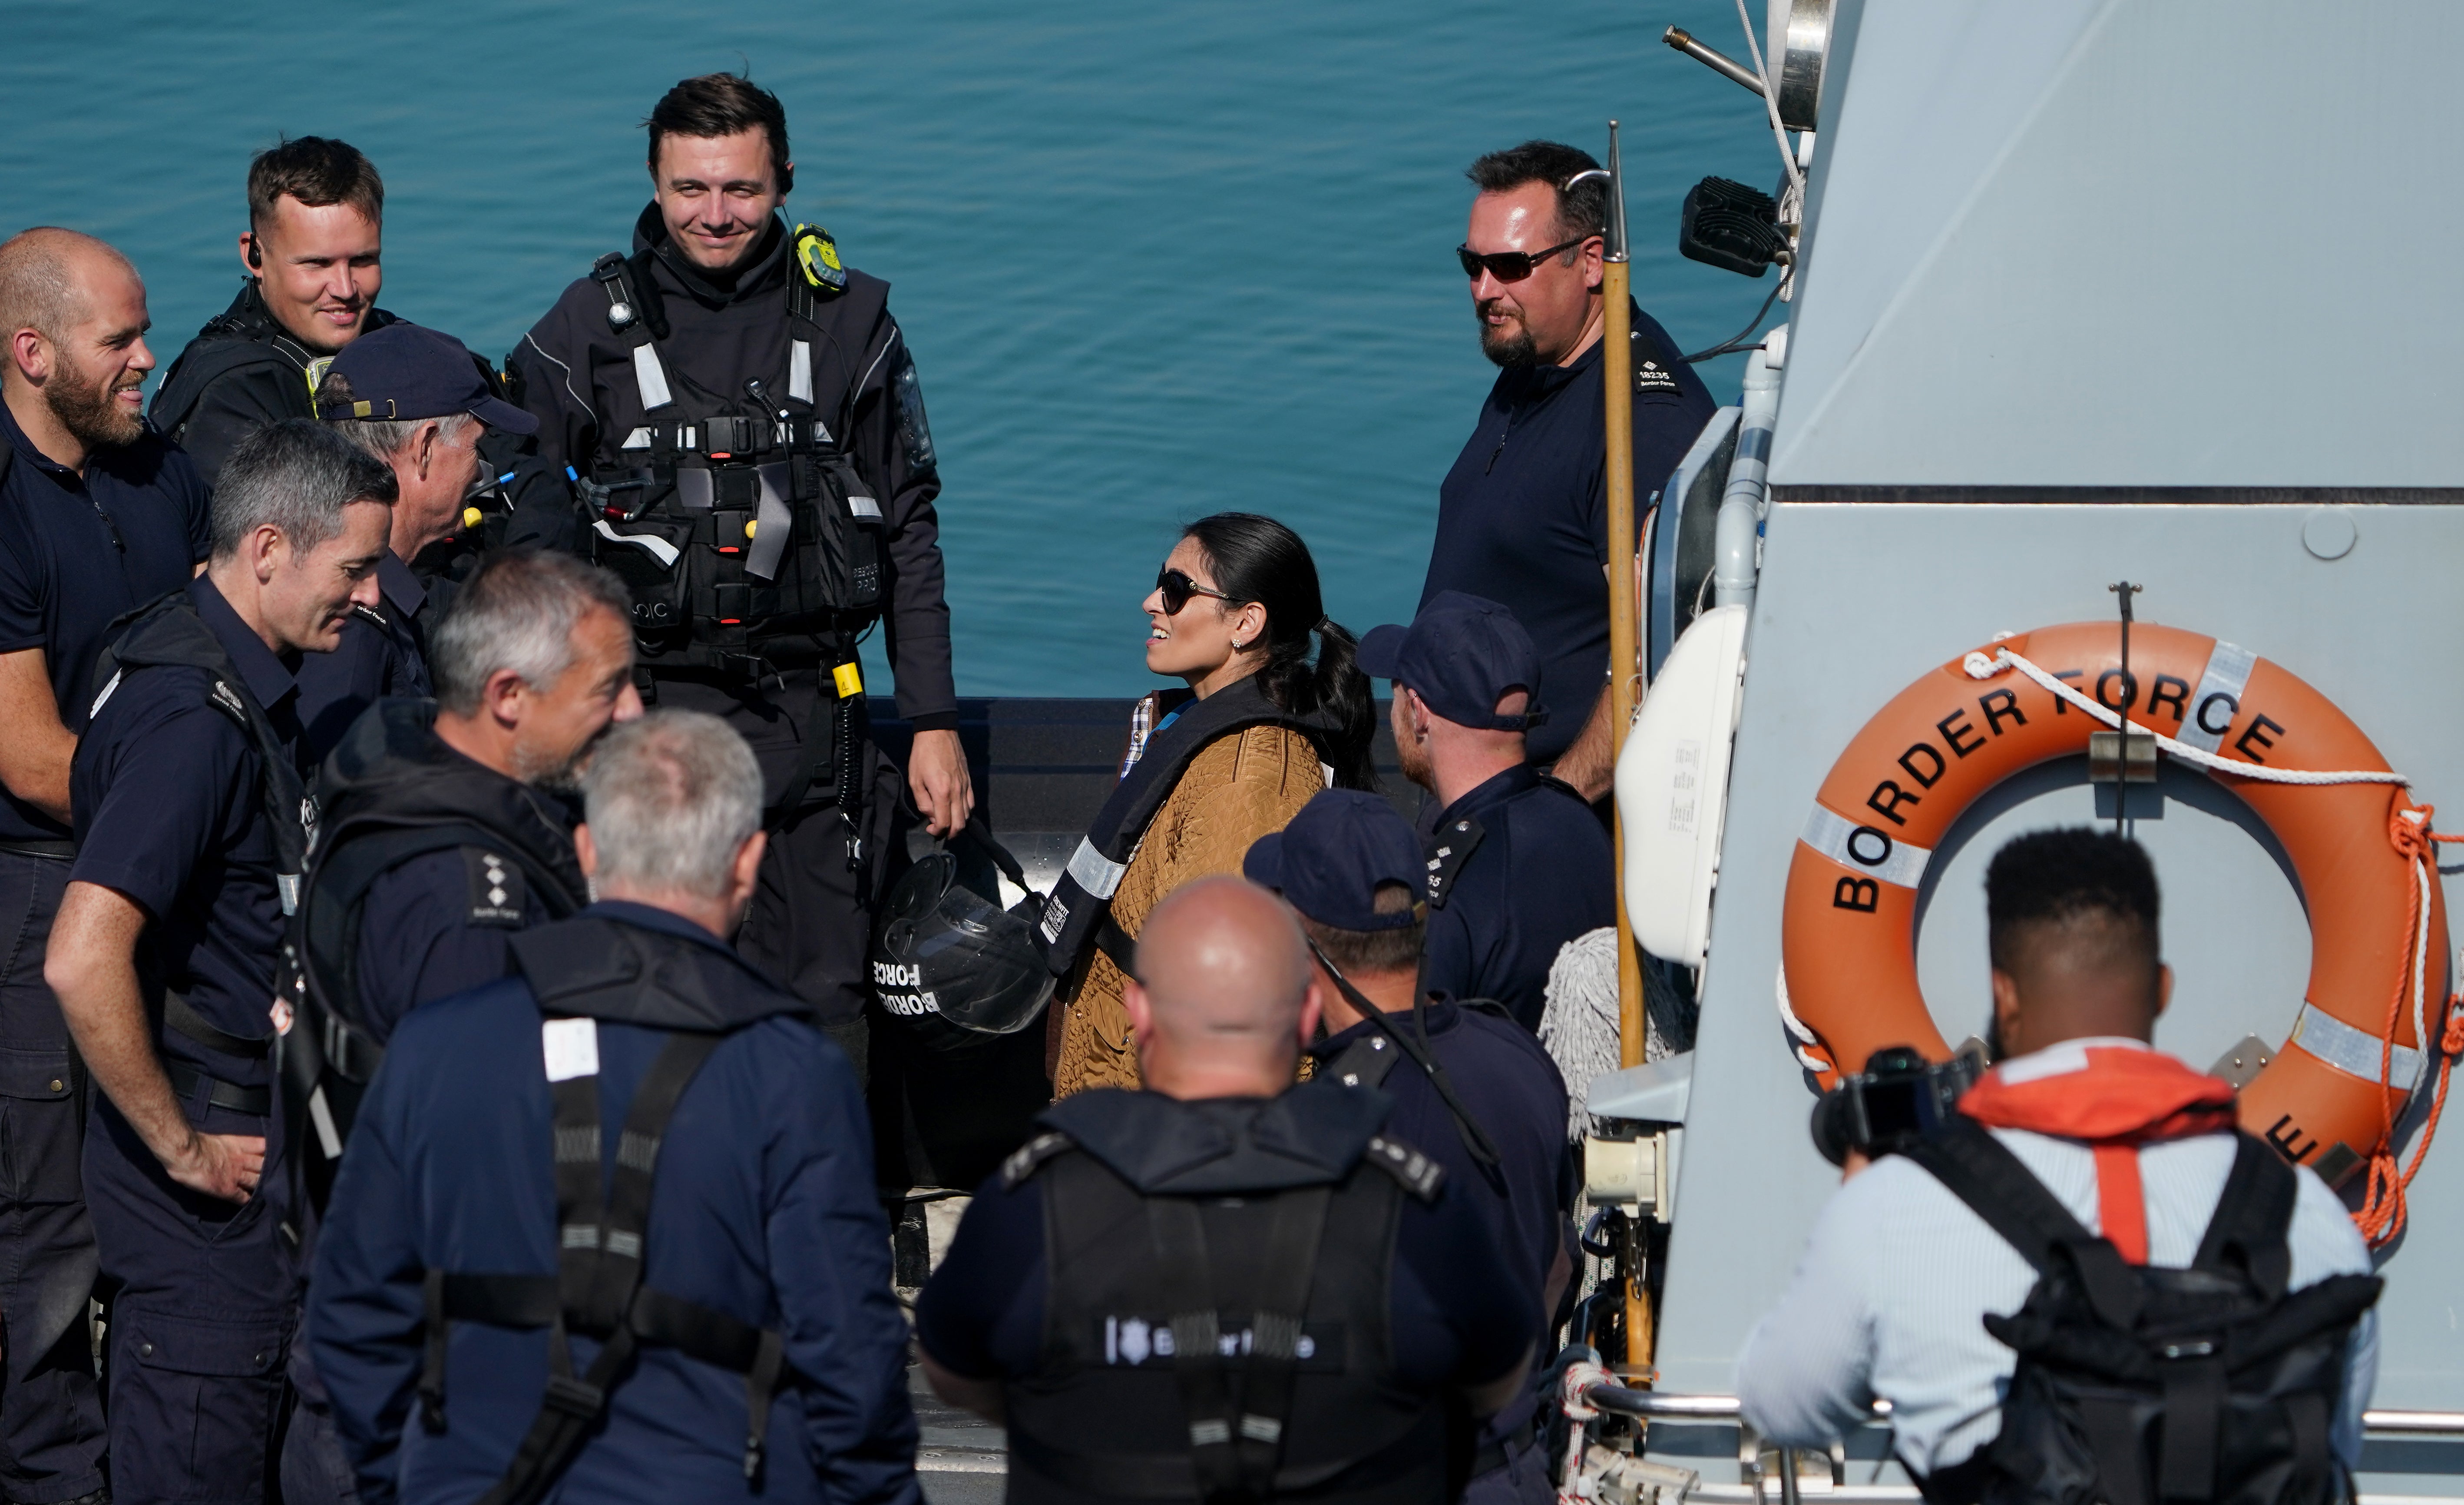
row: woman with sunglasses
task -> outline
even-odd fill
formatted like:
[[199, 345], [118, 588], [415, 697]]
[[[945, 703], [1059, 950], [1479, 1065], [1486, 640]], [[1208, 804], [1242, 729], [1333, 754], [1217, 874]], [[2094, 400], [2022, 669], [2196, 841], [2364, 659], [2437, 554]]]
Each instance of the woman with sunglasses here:
[[1044, 926], [1052, 966], [1063, 975], [1048, 1038], [1057, 1096], [1099, 1086], [1137, 1086], [1138, 1070], [1121, 998], [1131, 946], [1151, 907], [1181, 883], [1212, 873], [1237, 873], [1250, 842], [1284, 826], [1317, 791], [1329, 786], [1375, 788], [1370, 748], [1376, 722], [1371, 685], [1354, 663], [1355, 639], [1324, 615], [1318, 574], [1305, 543], [1287, 526], [1263, 516], [1226, 512], [1188, 524], [1146, 599], [1148, 669], [1184, 680], [1188, 688], [1152, 693], [1135, 707], [1122, 778], [1055, 891]]

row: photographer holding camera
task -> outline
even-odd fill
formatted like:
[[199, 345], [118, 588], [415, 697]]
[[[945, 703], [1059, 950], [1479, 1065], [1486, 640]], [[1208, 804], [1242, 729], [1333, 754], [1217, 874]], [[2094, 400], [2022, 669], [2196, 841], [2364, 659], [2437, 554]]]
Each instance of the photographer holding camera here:
[[1987, 876], [1994, 1028], [2004, 1058], [1944, 1112], [1972, 1066], [1962, 1060], [1924, 1069], [1907, 1052], [1886, 1051], [1816, 1109], [1816, 1140], [1844, 1153], [1849, 1178], [1820, 1215], [1789, 1291], [1750, 1334], [1738, 1365], [1743, 1415], [1771, 1444], [1822, 1447], [1870, 1419], [1876, 1397], [1890, 1401], [1895, 1451], [1933, 1505], [2096, 1500], [2148, 1505], [2161, 1498], [2322, 1502], [2345, 1497], [2376, 1366], [2375, 1280], [2362, 1238], [2326, 1184], [2233, 1128], [2233, 1089], [2150, 1048], [2173, 979], [2160, 959], [2157, 883], [2145, 850], [2123, 837], [2073, 828], [2020, 836], [1997, 852]]

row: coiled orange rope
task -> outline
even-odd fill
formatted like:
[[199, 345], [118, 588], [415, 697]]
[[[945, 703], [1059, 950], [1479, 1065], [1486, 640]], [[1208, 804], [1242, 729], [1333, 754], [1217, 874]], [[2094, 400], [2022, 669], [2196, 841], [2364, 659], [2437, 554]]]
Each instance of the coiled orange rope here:
[[[2370, 1160], [2366, 1196], [2362, 1208], [2353, 1214], [2354, 1222], [2373, 1249], [2383, 1247], [2400, 1234], [2407, 1220], [2406, 1197], [2436, 1134], [2457, 1055], [2464, 1052], [2464, 991], [2452, 992], [2443, 1005], [2444, 1025], [2434, 1047], [2439, 1054], [2436, 1087], [2409, 1166], [2400, 1165], [2395, 1144], [2398, 1107], [2382, 1092], [2383, 1136]], [[2424, 895], [2436, 880], [2433, 843], [2464, 841], [2464, 835], [2437, 835], [2431, 828], [2435, 807], [2406, 805], [2400, 795], [2387, 829], [2392, 847], [2414, 865], [2419, 880], [2408, 890], [2407, 946], [2410, 961], [2395, 989], [2383, 1037], [2380, 1082], [2387, 1082], [2409, 991], [2417, 994], [2429, 959], [2420, 954], [2426, 942], [2423, 933]], [[2416, 1043], [2426, 1050], [2433, 1047], [2426, 1037]]]

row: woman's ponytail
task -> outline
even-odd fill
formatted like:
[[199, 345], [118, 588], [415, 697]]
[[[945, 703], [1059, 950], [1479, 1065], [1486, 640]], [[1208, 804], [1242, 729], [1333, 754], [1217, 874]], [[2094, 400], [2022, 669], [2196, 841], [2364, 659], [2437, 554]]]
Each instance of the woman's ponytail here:
[[1267, 661], [1259, 672], [1260, 686], [1277, 706], [1296, 714], [1322, 713], [1333, 725], [1321, 736], [1321, 748], [1339, 787], [1373, 790], [1378, 786], [1372, 755], [1376, 720], [1372, 686], [1356, 663], [1356, 638], [1325, 615], [1317, 572], [1305, 543], [1292, 530], [1269, 517], [1227, 512], [1201, 519], [1183, 531], [1204, 549], [1218, 587], [1235, 602], [1261, 604], [1267, 611]]

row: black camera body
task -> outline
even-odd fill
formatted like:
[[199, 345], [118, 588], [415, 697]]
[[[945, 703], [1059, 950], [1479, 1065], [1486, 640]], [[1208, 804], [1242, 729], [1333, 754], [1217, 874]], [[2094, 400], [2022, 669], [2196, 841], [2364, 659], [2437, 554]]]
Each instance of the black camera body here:
[[1845, 1075], [1815, 1103], [1810, 1128], [1816, 1148], [1833, 1165], [1842, 1164], [1852, 1149], [1873, 1160], [1904, 1148], [1950, 1118], [1960, 1097], [1977, 1081], [1987, 1067], [1982, 1051], [1972, 1045], [1945, 1062], [1928, 1062], [1913, 1047], [1889, 1047], [1872, 1053], [1862, 1073]]

